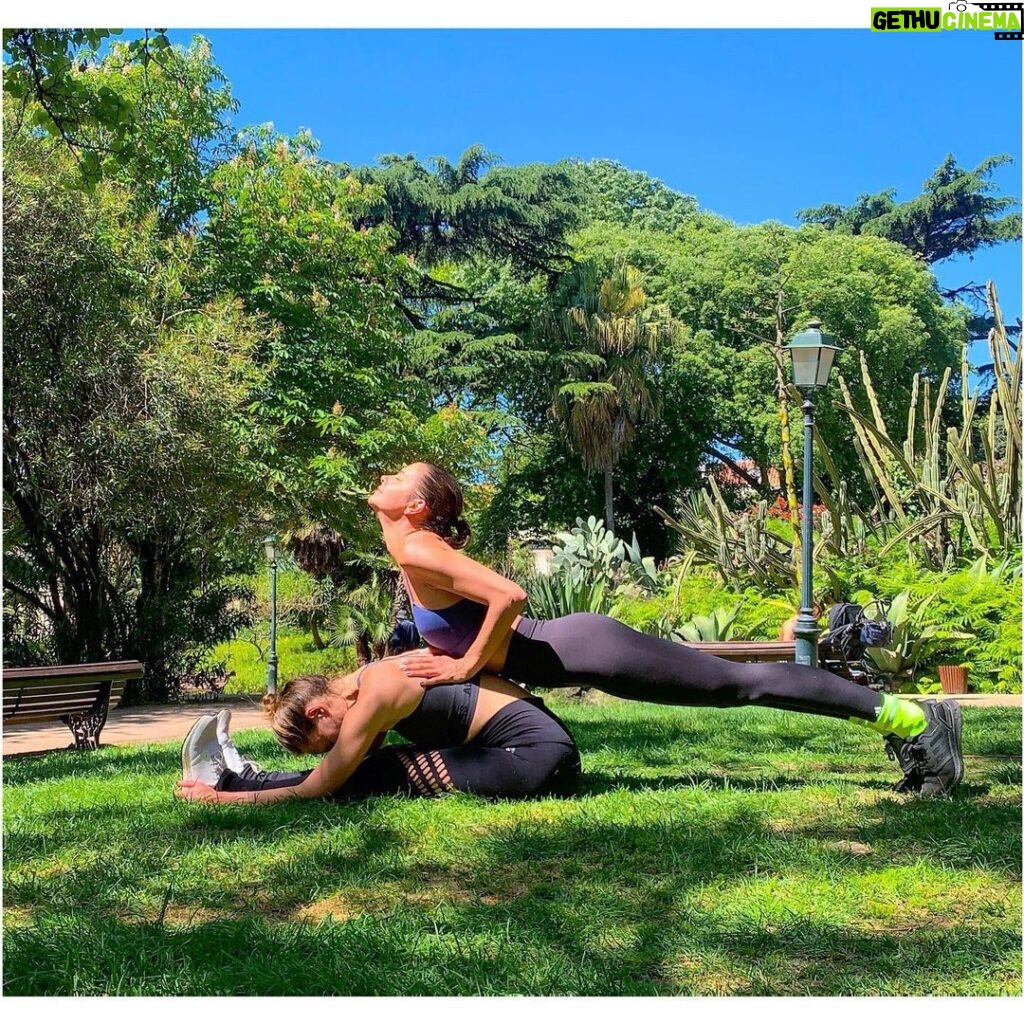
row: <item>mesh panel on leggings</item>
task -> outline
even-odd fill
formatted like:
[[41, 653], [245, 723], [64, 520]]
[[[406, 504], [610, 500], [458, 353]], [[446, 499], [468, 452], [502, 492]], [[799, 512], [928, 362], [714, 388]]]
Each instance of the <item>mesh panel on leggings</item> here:
[[418, 752], [413, 756], [403, 751], [396, 753], [416, 789], [424, 796], [437, 795], [443, 792], [455, 792], [455, 787], [452, 783], [444, 762], [437, 751], [428, 751]]

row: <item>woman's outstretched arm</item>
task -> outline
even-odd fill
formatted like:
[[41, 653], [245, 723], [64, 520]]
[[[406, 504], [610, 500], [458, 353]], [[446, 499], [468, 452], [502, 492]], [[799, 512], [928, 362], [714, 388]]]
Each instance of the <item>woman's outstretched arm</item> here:
[[264, 789], [257, 791], [220, 791], [193, 780], [180, 780], [176, 794], [184, 799], [223, 803], [267, 804], [286, 799], [315, 799], [330, 795], [348, 780], [381, 735], [410, 713], [422, 697], [422, 692], [394, 663], [369, 666], [365, 672], [359, 698], [345, 716], [336, 742], [317, 767], [297, 786]]

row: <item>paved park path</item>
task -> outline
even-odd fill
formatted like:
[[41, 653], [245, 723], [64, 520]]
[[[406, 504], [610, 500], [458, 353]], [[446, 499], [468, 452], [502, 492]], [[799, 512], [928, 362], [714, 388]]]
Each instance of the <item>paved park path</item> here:
[[[197, 715], [226, 708], [231, 711], [231, 729], [233, 733], [256, 729], [269, 730], [267, 720], [260, 707], [261, 694], [225, 697], [217, 701], [168, 705], [152, 705], [118, 709], [111, 712], [101, 735], [101, 744], [117, 746], [181, 741]], [[72, 734], [61, 722], [3, 726], [3, 757], [46, 752], [67, 748]], [[966, 707], [988, 706], [1021, 707], [1021, 695], [968, 694], [956, 697]]]
[[[113, 710], [109, 715], [100, 737], [101, 745], [123, 746], [181, 741], [197, 716], [209, 712], [215, 713], [225, 708], [231, 711], [231, 733], [254, 729], [269, 730], [268, 722], [260, 706], [261, 695], [229, 696], [215, 701], [194, 702], [170, 705], [147, 705]], [[3, 757], [65, 749], [72, 740], [71, 731], [60, 722], [3, 726]]]

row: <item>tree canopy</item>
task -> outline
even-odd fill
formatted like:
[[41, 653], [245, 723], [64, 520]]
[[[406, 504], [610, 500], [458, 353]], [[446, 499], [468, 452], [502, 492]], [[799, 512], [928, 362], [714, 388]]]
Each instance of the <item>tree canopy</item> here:
[[1013, 161], [1005, 154], [987, 158], [971, 170], [960, 168], [950, 153], [923, 183], [921, 195], [900, 203], [895, 200], [896, 191], [893, 187], [874, 194], [863, 194], [850, 206], [828, 203], [798, 212], [801, 222], [820, 224], [831, 230], [854, 235], [871, 235], [897, 242], [929, 264], [936, 263], [956, 255], [969, 255], [981, 248], [1019, 239], [1021, 235], [1021, 214], [1011, 210], [1020, 203], [1015, 197], [994, 194], [997, 188], [991, 177], [995, 169]]

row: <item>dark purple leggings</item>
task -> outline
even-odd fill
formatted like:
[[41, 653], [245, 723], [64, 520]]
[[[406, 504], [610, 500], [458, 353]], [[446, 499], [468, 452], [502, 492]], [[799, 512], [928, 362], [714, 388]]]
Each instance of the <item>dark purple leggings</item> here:
[[866, 688], [821, 669], [790, 663], [735, 663], [664, 639], [643, 634], [605, 615], [578, 613], [552, 620], [521, 619], [513, 634], [502, 675], [527, 686], [589, 686], [625, 699], [676, 705], [727, 707], [755, 705], [842, 718], [856, 717], [875, 722], [883, 698]]

